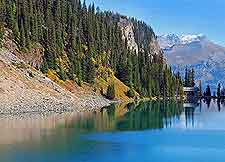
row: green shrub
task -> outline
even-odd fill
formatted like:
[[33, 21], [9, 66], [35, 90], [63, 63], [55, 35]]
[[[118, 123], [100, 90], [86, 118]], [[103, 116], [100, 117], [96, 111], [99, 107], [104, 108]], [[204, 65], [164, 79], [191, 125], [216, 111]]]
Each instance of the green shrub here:
[[63, 69], [64, 68], [59, 67], [59, 71], [57, 72], [59, 76], [60, 79], [64, 81], [68, 80], [67, 79], [67, 77]]
[[126, 95], [130, 98], [133, 98], [135, 95], [135, 93], [133, 89], [131, 88], [127, 91]]
[[43, 61], [40, 71], [41, 69], [41, 72], [45, 74], [48, 73], [48, 65], [46, 61], [45, 60]]
[[106, 97], [111, 100], [115, 99], [115, 88], [114, 84], [112, 84], [108, 86], [107, 91]]

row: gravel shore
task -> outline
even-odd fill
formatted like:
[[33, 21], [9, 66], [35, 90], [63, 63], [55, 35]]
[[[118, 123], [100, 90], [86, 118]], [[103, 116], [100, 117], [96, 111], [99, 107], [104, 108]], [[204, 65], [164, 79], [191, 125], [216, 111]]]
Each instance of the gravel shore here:
[[[60, 100], [54, 99], [48, 99], [42, 98], [39, 100], [37, 100], [38, 96], [32, 99], [27, 100], [27, 99], [18, 100], [14, 102], [7, 100], [3, 100], [5, 101], [0, 103], [0, 118], [31, 118], [34, 116], [46, 117], [51, 115], [54, 114], [60, 114], [70, 112], [94, 111], [101, 108], [102, 107], [111, 105], [111, 101], [105, 100], [104, 98], [96, 96], [91, 96], [93, 97], [86, 97], [86, 99], [81, 99], [83, 100], [76, 101], [69, 99], [64, 99]], [[0, 98], [2, 97], [0, 94]]]

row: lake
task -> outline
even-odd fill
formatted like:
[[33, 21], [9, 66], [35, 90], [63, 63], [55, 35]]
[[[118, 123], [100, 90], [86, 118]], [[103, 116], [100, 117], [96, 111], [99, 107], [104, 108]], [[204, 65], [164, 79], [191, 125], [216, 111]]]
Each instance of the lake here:
[[198, 101], [198, 103], [182, 103], [173, 101], [149, 102], [144, 102], [133, 104], [121, 104], [103, 108], [97, 112], [76, 113], [53, 116], [41, 119], [0, 119], [0, 162], [151, 162], [149, 161], [158, 162], [218, 162], [225, 161], [225, 104], [221, 101], [211, 100], [211, 102], [207, 101]]

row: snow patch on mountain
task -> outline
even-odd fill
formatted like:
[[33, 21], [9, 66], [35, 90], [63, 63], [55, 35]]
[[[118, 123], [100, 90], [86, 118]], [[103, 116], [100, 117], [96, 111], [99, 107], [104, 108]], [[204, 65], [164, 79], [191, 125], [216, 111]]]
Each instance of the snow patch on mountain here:
[[177, 35], [173, 34], [168, 34], [166, 35], [158, 36], [158, 38], [157, 38], [160, 45], [162, 49], [169, 49], [173, 47], [174, 45], [179, 44], [181, 43], [180, 39]]
[[187, 44], [195, 42], [199, 42], [203, 39], [206, 38], [203, 34], [200, 34], [196, 35], [182, 35], [180, 36], [181, 44]]

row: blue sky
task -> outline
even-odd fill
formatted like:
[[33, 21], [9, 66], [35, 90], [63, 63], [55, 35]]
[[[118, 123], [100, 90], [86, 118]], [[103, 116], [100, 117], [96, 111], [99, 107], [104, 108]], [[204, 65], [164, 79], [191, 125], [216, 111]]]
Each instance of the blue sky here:
[[87, 4], [94, 2], [98, 6], [103, 10], [111, 10], [125, 15], [132, 16], [144, 21], [148, 24], [151, 25], [157, 35], [170, 33], [181, 34], [197, 34], [201, 33], [206, 35], [209, 39], [221, 45], [225, 46], [225, 0], [86, 0]]

